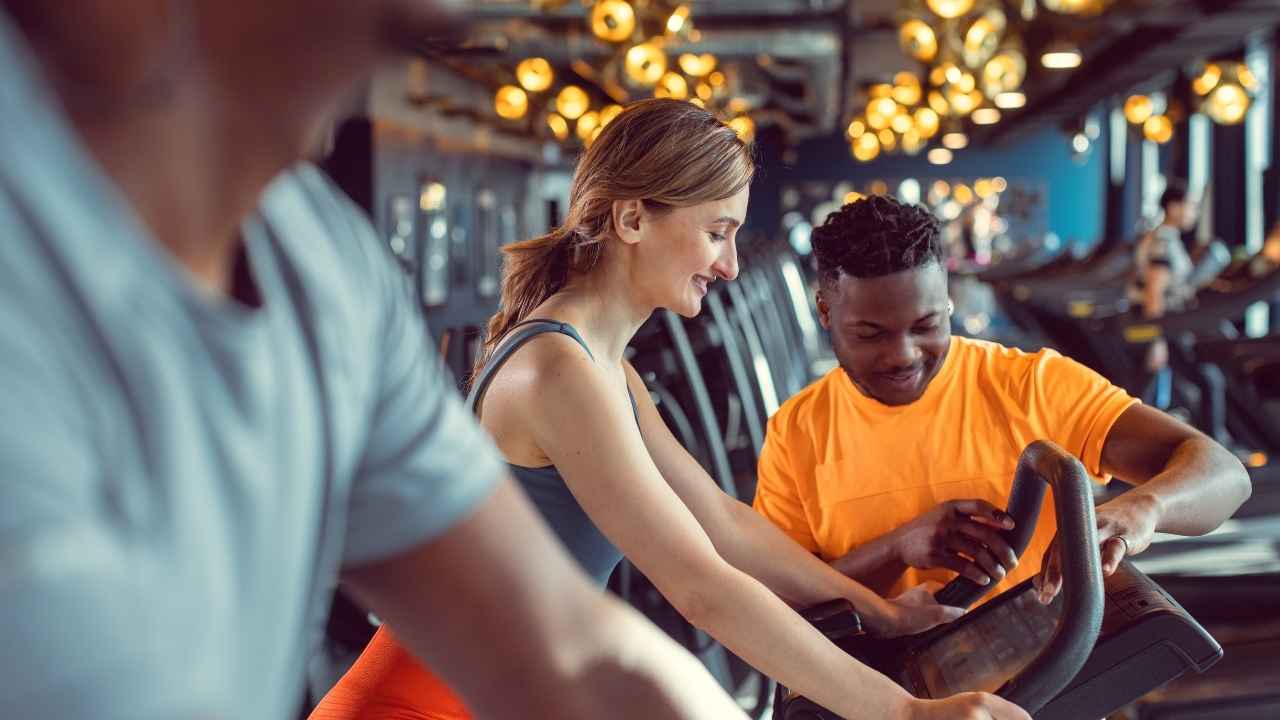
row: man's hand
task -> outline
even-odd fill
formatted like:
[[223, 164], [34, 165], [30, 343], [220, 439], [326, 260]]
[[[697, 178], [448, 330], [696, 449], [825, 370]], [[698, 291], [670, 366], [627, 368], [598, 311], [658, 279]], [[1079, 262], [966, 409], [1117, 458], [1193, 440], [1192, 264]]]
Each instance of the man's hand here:
[[1016, 567], [1019, 558], [998, 531], [1014, 528], [1014, 521], [1007, 513], [980, 499], [946, 501], [892, 533], [894, 553], [903, 564], [920, 569], [947, 568], [983, 586], [1002, 579], [1008, 571]]
[[[1147, 495], [1132, 491], [1096, 508], [1097, 532], [1103, 575], [1110, 576], [1126, 556], [1139, 554], [1147, 549], [1151, 542], [1160, 516], [1156, 501]], [[1061, 589], [1062, 581], [1059, 540], [1056, 535], [1045, 553], [1040, 573], [1034, 579], [1040, 601], [1045, 604], [1050, 603]]]

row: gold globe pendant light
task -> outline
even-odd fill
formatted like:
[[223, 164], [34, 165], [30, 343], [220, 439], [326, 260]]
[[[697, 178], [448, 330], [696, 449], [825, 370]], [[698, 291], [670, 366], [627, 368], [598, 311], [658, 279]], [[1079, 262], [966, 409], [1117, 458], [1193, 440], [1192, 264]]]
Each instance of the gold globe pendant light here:
[[676, 7], [667, 17], [664, 23], [667, 32], [674, 35], [680, 33], [690, 27], [689, 19], [691, 14], [689, 5], [683, 4]]
[[576, 120], [584, 114], [589, 108], [590, 99], [586, 92], [581, 88], [575, 85], [568, 85], [561, 89], [555, 100], [555, 108], [559, 114], [568, 120]]
[[636, 28], [636, 18], [635, 11], [631, 4], [625, 0], [597, 0], [591, 12], [590, 25], [592, 33], [598, 38], [607, 42], [616, 43], [624, 42], [631, 38]]
[[569, 135], [569, 126], [567, 120], [562, 116], [553, 112], [548, 114], [547, 119], [547, 124], [556, 139], [562, 142], [568, 139]]
[[984, 95], [992, 100], [1003, 93], [1016, 91], [1020, 89], [1026, 77], [1027, 67], [1025, 55], [1019, 47], [1010, 44], [1003, 47], [983, 65], [981, 72], [981, 82]]
[[1239, 84], [1221, 84], [1212, 91], [1202, 105], [1202, 109], [1214, 122], [1225, 125], [1236, 125], [1241, 123], [1246, 116], [1252, 101], [1249, 95]]
[[1154, 113], [1154, 103], [1149, 96], [1141, 94], [1136, 94], [1128, 97], [1123, 106], [1123, 114], [1128, 122], [1135, 125], [1142, 126]]
[[997, 7], [992, 7], [973, 19], [964, 30], [961, 42], [961, 58], [968, 67], [978, 69], [994, 56], [998, 49], [1007, 24], [1005, 13]]
[[740, 115], [731, 119], [728, 124], [735, 132], [742, 141], [749, 144], [754, 141], [755, 133], [755, 124], [751, 117], [747, 115]]
[[1200, 96], [1207, 96], [1218, 84], [1221, 80], [1223, 75], [1221, 66], [1216, 63], [1206, 63], [1204, 68], [1198, 76], [1192, 81], [1192, 88], [1195, 93]]
[[495, 93], [495, 111], [501, 118], [513, 120], [523, 118], [528, 110], [528, 97], [524, 90], [514, 85], [502, 85]]
[[645, 87], [654, 87], [667, 72], [667, 58], [662, 49], [652, 41], [646, 41], [630, 48], [626, 53], [624, 60], [624, 69], [627, 76], [633, 83]]
[[926, 4], [930, 10], [943, 19], [954, 19], [962, 16], [968, 13], [974, 6], [976, 0], [926, 0]]
[[1153, 115], [1146, 120], [1143, 125], [1143, 132], [1145, 138], [1158, 144], [1165, 144], [1171, 140], [1173, 133], [1173, 127], [1172, 122], [1168, 116], [1162, 114], [1160, 115]]
[[606, 126], [623, 111], [623, 106], [616, 104], [610, 104], [602, 108], [599, 112], [599, 123], [600, 127]]
[[891, 93], [893, 99], [903, 106], [916, 106], [923, 97], [923, 91], [919, 77], [913, 73], [904, 71], [897, 73], [894, 77], [894, 83]]
[[950, 108], [952, 115], [963, 117], [980, 107], [984, 99], [982, 93], [976, 90], [965, 92], [957, 84], [948, 88], [946, 92], [946, 100]]
[[873, 129], [879, 131], [888, 127], [894, 116], [898, 114], [899, 104], [890, 97], [881, 97], [873, 100], [868, 104], [866, 112], [867, 124]]
[[906, 108], [900, 107], [898, 113], [891, 118], [889, 128], [895, 133], [901, 135], [914, 129], [914, 121], [912, 115], [907, 112]]
[[914, 126], [924, 140], [928, 140], [935, 136], [938, 132], [940, 128], [940, 118], [938, 113], [933, 109], [929, 107], [921, 107], [916, 110], [913, 116]]
[[533, 57], [521, 61], [516, 68], [516, 76], [520, 86], [529, 92], [540, 92], [549, 88], [553, 82], [555, 76], [551, 65], [545, 58]]
[[948, 116], [952, 114], [951, 107], [944, 94], [938, 90], [930, 90], [927, 95], [927, 99], [929, 107], [940, 116]]
[[854, 158], [861, 162], [869, 162], [879, 156], [881, 149], [879, 140], [876, 133], [866, 132], [851, 143], [851, 151]]
[[1192, 88], [1198, 99], [1198, 109], [1218, 124], [1235, 125], [1244, 121], [1259, 86], [1257, 78], [1245, 63], [1234, 61], [1209, 62], [1192, 82]]
[[575, 129], [576, 133], [580, 140], [585, 143], [591, 140], [592, 134], [600, 125], [600, 117], [598, 111], [587, 111], [578, 118]]
[[886, 152], [891, 152], [895, 150], [897, 146], [897, 137], [891, 129], [887, 128], [878, 132], [877, 135], [881, 148]]
[[935, 29], [922, 19], [917, 17], [913, 17], [906, 20], [899, 29], [899, 42], [904, 52], [918, 61], [927, 63], [932, 62], [937, 55], [939, 47], [938, 37]]
[[715, 70], [717, 63], [717, 57], [710, 53], [695, 54], [691, 53], [683, 53], [678, 58], [678, 65], [683, 72], [693, 78], [702, 78]]
[[687, 80], [683, 76], [675, 72], [667, 72], [660, 79], [654, 93], [655, 97], [659, 97], [686, 100], [689, 96]]

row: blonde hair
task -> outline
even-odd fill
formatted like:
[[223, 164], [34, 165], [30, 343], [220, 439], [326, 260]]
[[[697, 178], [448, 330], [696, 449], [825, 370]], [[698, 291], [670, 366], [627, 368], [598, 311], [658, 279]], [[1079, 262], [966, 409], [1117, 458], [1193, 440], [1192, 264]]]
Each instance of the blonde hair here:
[[565, 285], [572, 275], [589, 272], [602, 256], [605, 241], [614, 234], [612, 211], [613, 201], [642, 199], [648, 209], [661, 212], [731, 197], [749, 185], [756, 168], [750, 149], [732, 129], [709, 112], [688, 102], [669, 99], [647, 99], [630, 105], [607, 125], [578, 161], [570, 189], [569, 206], [565, 222], [547, 234], [505, 246], [500, 307], [489, 321], [485, 340], [473, 369], [473, 377], [482, 369], [504, 334]]

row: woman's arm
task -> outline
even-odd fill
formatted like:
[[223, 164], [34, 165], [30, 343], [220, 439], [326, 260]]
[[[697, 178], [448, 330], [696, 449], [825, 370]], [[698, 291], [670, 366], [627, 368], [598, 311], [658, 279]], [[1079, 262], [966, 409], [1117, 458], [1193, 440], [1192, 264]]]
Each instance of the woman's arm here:
[[396, 638], [434, 669], [466, 699], [468, 707], [481, 717], [518, 719], [677, 718], [684, 720], [745, 717], [697, 661], [630, 608], [594, 588], [548, 530], [517, 485], [508, 479], [469, 517], [438, 538], [396, 556], [346, 571], [343, 580], [356, 596], [396, 630]]
[[662, 477], [646, 449], [625, 393], [569, 339], [550, 335], [531, 341], [523, 351], [537, 369], [516, 389], [520, 401], [505, 404], [519, 414], [592, 521], [645, 574], [682, 615], [757, 668], [845, 717], [889, 718], [905, 714], [913, 699], [901, 688], [840, 650], [761, 584], [724, 561], [692, 513]]
[[[1144, 282], [1142, 316], [1146, 319], [1156, 320], [1164, 316], [1167, 304], [1166, 300], [1171, 278], [1170, 270], [1166, 264], [1153, 264], [1145, 271]], [[1159, 337], [1149, 347], [1145, 361], [1145, 366], [1148, 372], [1158, 372], [1168, 364], [1168, 346], [1165, 337]]]
[[1145, 318], [1152, 319], [1163, 317], [1166, 309], [1166, 298], [1170, 282], [1170, 272], [1168, 267], [1164, 265], [1152, 265], [1146, 270], [1144, 278], [1143, 305], [1142, 311]]
[[636, 400], [641, 430], [646, 448], [661, 475], [695, 517], [722, 557], [735, 567], [758, 580], [792, 606], [803, 607], [838, 598], [846, 598], [858, 609], [867, 627], [878, 634], [889, 636], [919, 632], [959, 616], [960, 610], [935, 604], [919, 605], [889, 602], [867, 587], [851, 579], [807, 551], [747, 505], [725, 494], [672, 434], [665, 424], [636, 371], [627, 363], [628, 384]]

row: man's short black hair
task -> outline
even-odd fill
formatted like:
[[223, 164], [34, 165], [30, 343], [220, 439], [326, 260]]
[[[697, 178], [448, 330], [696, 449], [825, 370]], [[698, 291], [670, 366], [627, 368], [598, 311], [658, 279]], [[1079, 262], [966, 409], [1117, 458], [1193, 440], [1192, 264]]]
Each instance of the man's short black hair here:
[[1165, 190], [1163, 192], [1160, 199], [1160, 206], [1162, 210], [1167, 210], [1170, 205], [1176, 203], [1184, 203], [1188, 196], [1188, 188], [1186, 183], [1179, 179], [1174, 178], [1167, 181]]
[[874, 278], [944, 261], [940, 223], [929, 210], [920, 206], [904, 204], [890, 197], [876, 195], [859, 199], [828, 215], [824, 222], [812, 232], [811, 239], [820, 279], [824, 284], [837, 282], [841, 273], [860, 278]]

